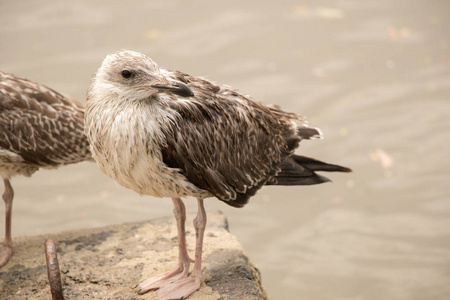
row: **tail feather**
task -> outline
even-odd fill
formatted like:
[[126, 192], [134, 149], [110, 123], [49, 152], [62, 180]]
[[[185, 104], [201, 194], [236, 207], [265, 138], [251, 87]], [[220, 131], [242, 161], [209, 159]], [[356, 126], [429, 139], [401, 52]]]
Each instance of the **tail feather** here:
[[352, 170], [348, 168], [337, 165], [330, 164], [311, 158], [300, 156], [294, 154], [282, 162], [279, 166], [280, 172], [270, 181], [265, 184], [268, 185], [309, 185], [318, 184], [331, 181], [331, 180], [321, 175], [315, 173], [315, 171], [342, 172], [352, 172]]
[[352, 170], [348, 168], [344, 167], [338, 165], [330, 164], [311, 158], [303, 156], [295, 155], [295, 154], [290, 157], [297, 163], [313, 171], [317, 171], [338, 172], [352, 172]]
[[319, 128], [309, 127], [305, 125], [301, 125], [297, 127], [297, 135], [303, 139], [321, 139], [322, 137], [322, 133], [320, 129]]

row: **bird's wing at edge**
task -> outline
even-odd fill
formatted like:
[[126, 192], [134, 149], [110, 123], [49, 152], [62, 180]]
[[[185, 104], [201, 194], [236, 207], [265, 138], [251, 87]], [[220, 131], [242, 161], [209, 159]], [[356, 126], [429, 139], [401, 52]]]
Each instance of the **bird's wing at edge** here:
[[[38, 166], [52, 166], [81, 161], [89, 157], [88, 144], [83, 132], [83, 106], [73, 99], [68, 98], [45, 86], [7, 73], [0, 72], [0, 147], [13, 152], [21, 156], [25, 162], [34, 164]], [[74, 147], [81, 147], [85, 149], [85, 153]]]

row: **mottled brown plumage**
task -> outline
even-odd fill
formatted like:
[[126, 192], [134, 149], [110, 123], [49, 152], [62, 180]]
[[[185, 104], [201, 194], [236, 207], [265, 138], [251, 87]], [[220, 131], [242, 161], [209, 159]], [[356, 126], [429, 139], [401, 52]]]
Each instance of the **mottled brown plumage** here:
[[19, 175], [30, 176], [40, 168], [55, 168], [62, 165], [80, 162], [91, 158], [88, 142], [84, 134], [84, 108], [80, 103], [57, 92], [41, 84], [9, 74], [0, 72], [0, 172], [5, 184], [5, 192], [3, 196], [6, 207], [6, 228], [5, 241], [0, 247], [0, 266], [4, 265], [7, 261], [11, 252], [11, 206], [13, 195], [13, 190], [9, 181], [12, 176]]
[[[283, 111], [277, 106], [268, 106], [241, 94], [227, 86], [220, 86], [206, 80], [188, 75], [179, 71], [167, 71], [167, 77], [187, 84], [195, 96], [188, 101], [169, 101], [161, 103], [180, 115], [175, 126], [163, 126], [163, 132], [167, 136], [166, 145], [161, 145], [163, 160], [169, 167], [181, 169], [186, 178], [200, 188], [210, 191], [214, 196], [232, 206], [243, 207], [254, 194], [264, 185], [300, 185], [317, 184], [330, 180], [315, 173], [318, 169], [301, 166], [295, 162], [313, 160], [292, 154], [302, 139], [320, 138], [320, 130], [302, 125], [302, 119], [299, 115]], [[348, 171], [348, 169], [338, 166], [315, 161], [328, 166], [328, 171]]]

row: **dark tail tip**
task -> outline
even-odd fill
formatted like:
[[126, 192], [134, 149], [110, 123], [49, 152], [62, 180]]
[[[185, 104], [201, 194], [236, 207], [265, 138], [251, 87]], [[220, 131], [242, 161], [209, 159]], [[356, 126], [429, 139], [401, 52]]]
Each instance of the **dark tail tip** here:
[[345, 167], [333, 164], [329, 164], [315, 159], [303, 156], [295, 155], [295, 154], [290, 157], [295, 161], [295, 162], [313, 171], [317, 171], [338, 172], [353, 172], [352, 169]]
[[337, 168], [336, 171], [341, 172], [346, 172], [350, 173], [354, 171], [353, 170], [349, 168], [337, 165], [332, 165], [335, 166]]
[[310, 185], [323, 183], [331, 181], [327, 177], [317, 174], [316, 171], [339, 172], [352, 172], [351, 168], [344, 167], [337, 165], [330, 164], [314, 159], [302, 156], [299, 156], [294, 154], [283, 161], [278, 167], [280, 170], [273, 180], [266, 183], [268, 185]]

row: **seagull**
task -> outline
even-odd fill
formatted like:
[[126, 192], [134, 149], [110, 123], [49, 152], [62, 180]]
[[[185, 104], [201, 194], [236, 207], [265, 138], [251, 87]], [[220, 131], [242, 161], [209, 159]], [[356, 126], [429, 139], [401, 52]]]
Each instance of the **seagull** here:
[[4, 242], [0, 244], [0, 267], [4, 266], [8, 261], [12, 253], [11, 223], [12, 213], [12, 204], [14, 193], [11, 183], [11, 177], [18, 175], [30, 176], [40, 168], [55, 168], [62, 165], [70, 164], [92, 159], [89, 149], [89, 145], [84, 133], [84, 107], [74, 99], [67, 97], [41, 84], [6, 73], [0, 71], [0, 174], [3, 180], [5, 188], [3, 195], [3, 199], [5, 203], [5, 237]]
[[[256, 192], [265, 185], [311, 185], [330, 181], [315, 171], [352, 172], [347, 168], [330, 164], [315, 159], [293, 154], [302, 139], [321, 138], [320, 129], [308, 127], [300, 115], [283, 111], [277, 106], [267, 106], [229, 87], [181, 72], [162, 69], [151, 59], [144, 54], [127, 50], [121, 50], [106, 57], [91, 80], [87, 95], [85, 122], [85, 132], [90, 144], [93, 157], [102, 171], [121, 185], [143, 195], [172, 198], [177, 226], [179, 260], [175, 269], [148, 279], [137, 285], [137, 293], [142, 294], [158, 288], [158, 299], [184, 299], [200, 288], [202, 281], [202, 246], [207, 217], [204, 206], [204, 198], [214, 197], [234, 207], [243, 207]], [[180, 198], [188, 196], [197, 197], [198, 211], [193, 223], [196, 233], [195, 258], [191, 259], [187, 252], [185, 233], [185, 206]], [[189, 274], [190, 262], [194, 263], [193, 271]]]

